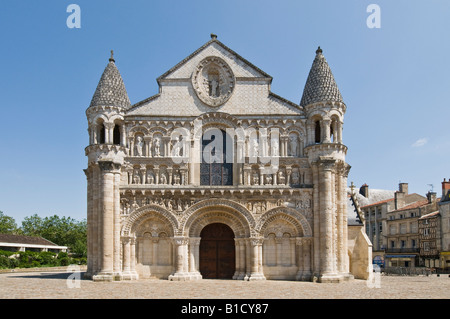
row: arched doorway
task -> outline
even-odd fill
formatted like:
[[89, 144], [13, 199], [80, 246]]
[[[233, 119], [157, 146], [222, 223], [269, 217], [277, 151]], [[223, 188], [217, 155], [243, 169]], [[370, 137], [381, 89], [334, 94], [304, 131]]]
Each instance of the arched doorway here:
[[234, 233], [230, 227], [222, 223], [212, 223], [203, 228], [200, 235], [201, 239], [200, 244], [200, 266], [200, 272], [203, 278], [208, 279], [231, 279], [235, 271], [235, 250]]

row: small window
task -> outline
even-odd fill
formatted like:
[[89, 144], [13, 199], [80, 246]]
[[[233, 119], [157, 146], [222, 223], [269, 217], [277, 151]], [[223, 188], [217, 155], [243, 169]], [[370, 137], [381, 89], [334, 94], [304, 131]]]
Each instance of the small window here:
[[321, 132], [320, 121], [316, 121], [315, 124], [315, 143], [320, 143], [321, 141]]
[[118, 145], [120, 145], [121, 138], [120, 137], [120, 129], [119, 125], [116, 124], [114, 127], [113, 134], [113, 144]]
[[100, 125], [99, 132], [99, 142], [100, 144], [104, 144], [105, 142], [105, 127], [103, 123]]

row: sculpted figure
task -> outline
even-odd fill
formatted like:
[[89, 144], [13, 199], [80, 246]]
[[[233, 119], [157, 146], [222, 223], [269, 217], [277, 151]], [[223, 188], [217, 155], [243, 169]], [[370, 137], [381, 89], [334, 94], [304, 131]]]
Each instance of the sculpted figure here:
[[147, 176], [147, 184], [154, 184], [155, 179], [154, 175], [152, 171], [148, 171]]
[[160, 156], [160, 139], [158, 138], [155, 139], [155, 144], [154, 148], [155, 156], [158, 157]]
[[285, 176], [283, 171], [279, 171], [278, 174], [278, 184], [280, 185], [284, 185], [285, 183]]
[[141, 136], [137, 136], [136, 139], [136, 155], [141, 157], [142, 155], [143, 157], [143, 144], [144, 146], [143, 140]]
[[292, 135], [289, 137], [290, 147], [290, 156], [297, 156], [297, 148], [298, 146], [297, 137], [296, 135]]

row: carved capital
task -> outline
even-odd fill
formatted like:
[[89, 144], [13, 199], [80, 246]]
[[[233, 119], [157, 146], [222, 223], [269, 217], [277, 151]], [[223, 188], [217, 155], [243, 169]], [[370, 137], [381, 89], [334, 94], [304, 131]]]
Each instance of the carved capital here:
[[98, 163], [100, 170], [105, 173], [113, 173], [120, 172], [121, 164], [110, 161], [104, 160], [99, 160]]
[[181, 237], [182, 236], [178, 237], [173, 237], [173, 241], [176, 246], [187, 245], [188, 245], [189, 241], [189, 238], [185, 237]]

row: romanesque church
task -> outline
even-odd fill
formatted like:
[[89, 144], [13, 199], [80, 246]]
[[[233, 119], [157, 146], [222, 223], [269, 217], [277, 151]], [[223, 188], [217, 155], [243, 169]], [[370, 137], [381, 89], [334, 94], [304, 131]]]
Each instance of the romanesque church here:
[[352, 231], [348, 214], [347, 178], [351, 166], [345, 160], [347, 149], [343, 142], [343, 123], [346, 106], [322, 50], [318, 47], [298, 105], [271, 92], [272, 77], [219, 41], [214, 34], [210, 40], [158, 78], [159, 93], [132, 105], [112, 53], [86, 112], [88, 122], [89, 144], [84, 151], [89, 161], [85, 172], [87, 179], [88, 266], [86, 276], [95, 281], [130, 280], [157, 278], [182, 281], [214, 278], [242, 280], [294, 280], [326, 282], [340, 282], [354, 278], [363, 278], [369, 269], [371, 248], [359, 229]]

